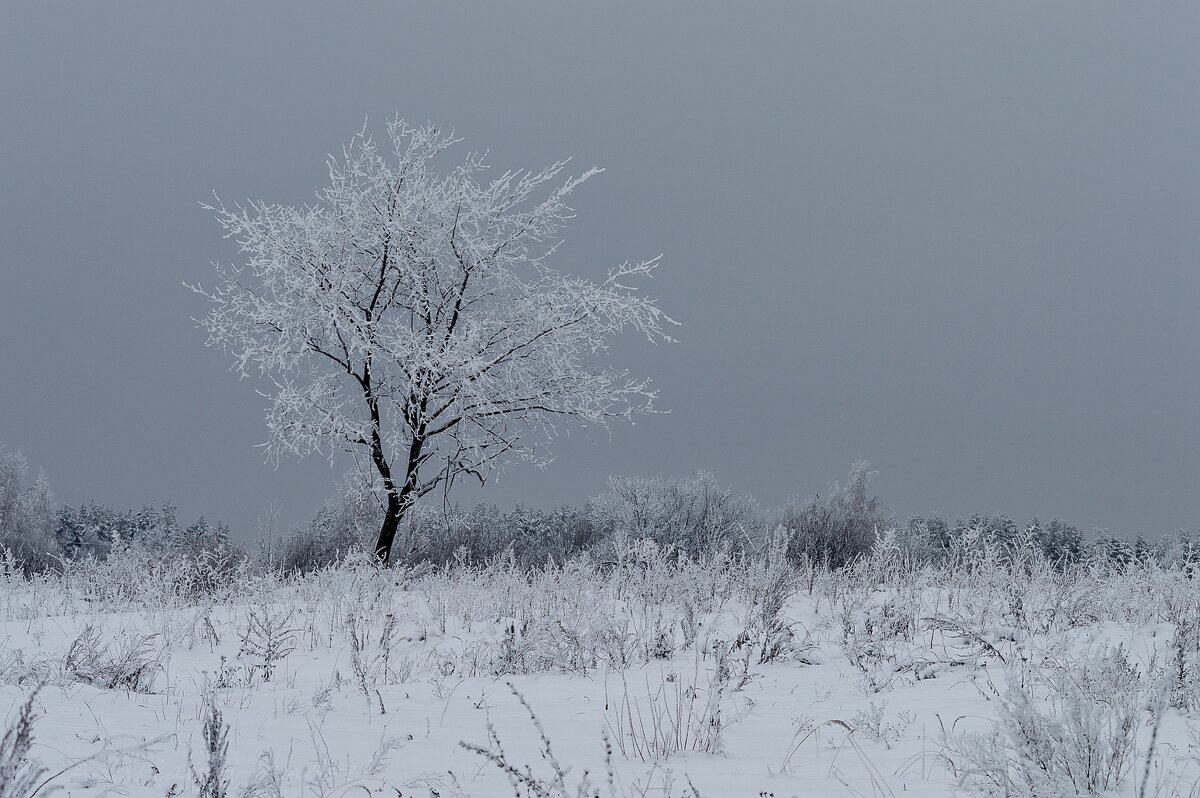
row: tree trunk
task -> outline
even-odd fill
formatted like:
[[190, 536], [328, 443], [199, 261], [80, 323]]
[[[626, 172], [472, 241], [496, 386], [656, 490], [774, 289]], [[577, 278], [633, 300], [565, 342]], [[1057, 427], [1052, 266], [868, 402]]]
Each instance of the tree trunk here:
[[387, 507], [375, 549], [376, 558], [385, 566], [389, 564], [393, 542], [405, 509], [399, 494], [394, 491], [389, 491]]
[[[423, 429], [415, 431], [409, 446], [404, 481], [398, 491], [393, 479], [390, 465], [384, 452], [381, 430], [381, 417], [377, 398], [372, 390], [370, 358], [367, 359], [360, 380], [365, 396], [371, 422], [371, 436], [369, 444], [371, 457], [389, 498], [375, 549], [376, 558], [385, 566], [389, 565], [394, 538], [403, 517], [420, 495], [417, 491], [421, 454], [424, 442]], [[422, 402], [419, 409], [423, 412], [426, 405]], [[406, 407], [406, 418], [412, 418]]]
[[372, 449], [380, 453], [375, 463], [383, 477], [388, 496], [387, 508], [375, 549], [376, 556], [383, 565], [389, 565], [394, 539], [401, 520], [417, 499], [418, 473], [423, 442], [422, 438], [415, 438], [410, 445], [404, 483], [398, 491], [391, 477], [391, 473], [383, 457], [381, 447]]

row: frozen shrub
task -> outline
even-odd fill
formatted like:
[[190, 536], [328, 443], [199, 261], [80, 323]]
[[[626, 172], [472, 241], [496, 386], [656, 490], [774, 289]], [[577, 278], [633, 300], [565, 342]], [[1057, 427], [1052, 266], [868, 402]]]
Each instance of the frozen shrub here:
[[227, 775], [228, 741], [229, 726], [225, 723], [212, 695], [208, 693], [203, 699], [201, 731], [205, 757], [204, 772], [198, 772], [189, 757], [189, 764], [194, 782], [197, 788], [199, 798], [225, 798], [228, 794], [229, 780]]
[[779, 523], [791, 532], [790, 556], [795, 561], [815, 562], [834, 568], [844, 567], [870, 551], [879, 532], [892, 524], [892, 520], [886, 513], [877, 497], [869, 497], [869, 483], [872, 473], [866, 460], [858, 460], [852, 467], [845, 486], [834, 484], [824, 497], [819, 495], [802, 503], [793, 503], [783, 510]]
[[295, 650], [296, 629], [292, 626], [293, 610], [261, 605], [250, 610], [246, 629], [242, 632], [239, 656], [249, 658], [252, 669], [261, 671], [264, 681], [270, 682], [277, 664]]
[[902, 559], [913, 564], [938, 562], [944, 559], [949, 548], [950, 532], [948, 523], [939, 516], [935, 515], [928, 518], [920, 517], [912, 517], [905, 526], [896, 526], [884, 531], [884, 536], [890, 536], [889, 542]]
[[[711, 474], [701, 472], [687, 479], [611, 477], [608, 490], [582, 508], [563, 506], [547, 509], [520, 507], [505, 511], [494, 505], [480, 504], [469, 509], [435, 502], [417, 503], [405, 516], [396, 533], [391, 560], [406, 565], [426, 563], [442, 567], [456, 561], [483, 563], [509, 555], [520, 568], [540, 568], [548, 562], [560, 563], [585, 550], [603, 559], [612, 559], [614, 539], [652, 539], [697, 559], [762, 538], [762, 520], [754, 499], [718, 486]], [[365, 549], [379, 524], [383, 508], [376, 489], [348, 477], [338, 498], [327, 502], [311, 523], [294, 531], [278, 545], [272, 543], [270, 567], [288, 572], [310, 572], [336, 563], [349, 552]]]
[[869, 741], [883, 744], [890, 750], [896, 742], [903, 738], [916, 718], [915, 714], [910, 711], [897, 713], [894, 721], [888, 722], [886, 718], [887, 701], [881, 701], [878, 705], [872, 700], [867, 708], [859, 710], [852, 719], [853, 728]]
[[658, 686], [653, 688], [647, 678], [644, 692], [624, 683], [622, 698], [613, 700], [605, 724], [623, 757], [655, 762], [691, 750], [715, 755], [724, 752], [725, 721], [723, 714], [728, 683], [719, 677], [706, 684], [695, 678], [686, 681], [678, 674], [664, 674]]
[[771, 662], [795, 651], [792, 629], [783, 613], [785, 605], [794, 590], [795, 575], [787, 561], [789, 534], [781, 527], [773, 534], [761, 559], [752, 563], [747, 570], [747, 603], [751, 613], [747, 631], [753, 635], [753, 643], [757, 644], [759, 665]]
[[38, 790], [45, 769], [29, 759], [29, 752], [33, 742], [33, 725], [36, 719], [34, 704], [37, 692], [36, 688], [27, 698], [14, 722], [9, 726], [0, 742], [0, 798], [31, 798]]
[[282, 544], [280, 556], [276, 567], [284, 573], [309, 573], [336, 565], [350, 553], [360, 550], [362, 546], [362, 541], [350, 541], [325, 534], [321, 528], [310, 525], [295, 528], [287, 535]]
[[[602, 798], [623, 798], [629, 794], [622, 786], [618, 786], [612, 761], [613, 749], [606, 734], [603, 738], [606, 778], [604, 791], [593, 782], [588, 771], [584, 770], [577, 779], [571, 778], [572, 768], [559, 760], [541, 723], [527, 701], [510, 683], [510, 688], [527, 712], [540, 741], [540, 758], [548, 771], [545, 775], [537, 774], [530, 765], [520, 766], [510, 759], [493, 724], [487, 723], [488, 746], [462, 742], [460, 746], [494, 765], [507, 779], [514, 795], [529, 798]], [[655, 794], [667, 798], [701, 798], [701, 794], [685, 775], [687, 788], [676, 794], [669, 770], [665, 771], [660, 784], [640, 786], [636, 780], [631, 786], [634, 794], [643, 795]]]
[[695, 559], [722, 548], [739, 547], [750, 537], [758, 538], [762, 522], [756, 501], [748, 495], [736, 493], [718, 484], [711, 473], [701, 471], [686, 479], [619, 477], [610, 477], [606, 491], [589, 502], [589, 514], [598, 527], [635, 539], [644, 538], [675, 547]]
[[1194, 601], [1188, 601], [1178, 605], [1166, 607], [1166, 614], [1175, 628], [1170, 652], [1161, 666], [1167, 700], [1172, 707], [1184, 712], [1193, 711], [1200, 707], [1200, 628], [1198, 608]]
[[[493, 528], [502, 531], [503, 537], [495, 543], [504, 545], [504, 550], [511, 550], [518, 565], [523, 568], [544, 566], [548, 561], [561, 563], [567, 558], [579, 552], [591, 549], [600, 540], [602, 532], [587, 515], [585, 510], [563, 506], [548, 510], [518, 507], [513, 512], [500, 516]], [[494, 544], [493, 555], [500, 553]]]
[[947, 561], [958, 563], [970, 558], [971, 553], [985, 548], [1008, 560], [1028, 539], [1008, 516], [1003, 514], [991, 515], [977, 513], [965, 518], [958, 518], [952, 526], [937, 514], [927, 519], [917, 517], [910, 520], [907, 532], [911, 547], [921, 549], [935, 561]]
[[1010, 685], [997, 704], [997, 724], [989, 734], [964, 734], [946, 741], [944, 756], [958, 775], [960, 787], [978, 796], [1036, 798], [1047, 796], [1093, 796], [1118, 788], [1131, 767], [1135, 751], [1135, 737], [1144, 705], [1139, 675], [1119, 649], [1050, 668], [1042, 675], [1034, 668], [1009, 674]]
[[177, 525], [154, 527], [142, 532], [129, 543], [119, 542], [109, 555], [110, 559], [140, 550], [143, 556], [162, 564], [172, 564], [179, 595], [187, 600], [196, 600], [214, 595], [233, 579], [235, 573], [246, 560], [245, 552], [232, 542], [228, 526], [221, 522], [210, 524], [203, 516], [184, 529]]
[[154, 637], [149, 635], [127, 635], [111, 643], [104, 643], [98, 627], [88, 624], [73, 642], [64, 657], [63, 667], [64, 675], [70, 680], [89, 684], [101, 689], [120, 690], [142, 693], [151, 692], [159, 666], [159, 653], [154, 646]]
[[244, 553], [237, 546], [229, 544], [188, 554], [143, 540], [126, 541], [117, 538], [103, 559], [87, 556], [64, 560], [61, 565], [64, 577], [78, 586], [89, 603], [115, 609], [136, 605], [161, 608], [207, 601], [236, 588], [246, 568]]
[[910, 518], [907, 529], [907, 536], [913, 540], [915, 545], [925, 545], [936, 551], [944, 552], [950, 549], [952, 539], [954, 535], [952, 528], [948, 522], [937, 513], [926, 518], [922, 517]]
[[351, 554], [368, 550], [372, 537], [378, 530], [383, 513], [382, 504], [373, 484], [352, 473], [343, 478], [336, 498], [326, 500], [314, 518], [307, 524], [293, 529], [272, 555], [271, 562], [263, 564], [270, 568], [288, 573], [308, 573], [335, 565]]
[[551, 562], [562, 563], [574, 554], [595, 548], [602, 534], [585, 510], [564, 506], [546, 510], [519, 506], [506, 512], [494, 505], [480, 504], [468, 510], [459, 507], [418, 504], [407, 515], [398, 532], [393, 550], [393, 560], [410, 564], [423, 563], [444, 566], [457, 561], [480, 563], [508, 557], [521, 568], [540, 568]]

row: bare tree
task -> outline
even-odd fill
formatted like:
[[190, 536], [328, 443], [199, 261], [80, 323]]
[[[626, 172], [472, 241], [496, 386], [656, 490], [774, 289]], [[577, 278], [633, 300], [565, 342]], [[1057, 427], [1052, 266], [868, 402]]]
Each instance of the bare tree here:
[[655, 393], [647, 382], [603, 364], [609, 340], [622, 330], [636, 331], [654, 342], [671, 340], [664, 329], [673, 322], [654, 303], [625, 284], [627, 278], [650, 276], [659, 258], [616, 266], [601, 283], [562, 274], [548, 264], [560, 243], [559, 230], [575, 213], [566, 203], [571, 192], [600, 169], [562, 178], [566, 160], [537, 171], [510, 171], [486, 181], [485, 156], [477, 151], [442, 172], [437, 165], [457, 139], [432, 125], [410, 126], [398, 119], [388, 122], [386, 146], [379, 146], [364, 128], [328, 165], [329, 181], [310, 206], [296, 207], [265, 203], [205, 206], [240, 247], [241, 264], [216, 266], [220, 284], [210, 290], [192, 287], [210, 300], [210, 312], [200, 321], [212, 344], [233, 354], [237, 372], [264, 376], [271, 382], [268, 457], [332, 452], [337, 449], [366, 453], [386, 495], [386, 510], [375, 552], [387, 563], [398, 523], [418, 498], [467, 474], [484, 484], [489, 474], [513, 458], [546, 462], [540, 446], [556, 435], [562, 421], [604, 427], [610, 420], [652, 410]]

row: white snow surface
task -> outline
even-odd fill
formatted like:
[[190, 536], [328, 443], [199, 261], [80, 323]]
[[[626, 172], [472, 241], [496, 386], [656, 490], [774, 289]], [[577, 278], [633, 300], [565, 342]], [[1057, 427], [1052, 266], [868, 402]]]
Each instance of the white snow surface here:
[[[849, 572], [799, 571], [723, 558], [697, 565], [646, 546], [604, 568], [586, 560], [528, 575], [505, 563], [418, 574], [355, 563], [298, 579], [235, 572], [215, 595], [188, 595], [168, 569], [120, 569], [110, 563], [34, 580], [10, 572], [0, 580], [0, 708], [11, 721], [39, 681], [31, 757], [64, 795], [180, 796], [198, 794], [197, 777], [210, 767], [200, 727], [206, 698], [228, 726], [227, 795], [575, 796], [584, 774], [602, 796], [941, 796], [976, 790], [952, 740], [993, 729], [999, 703], [1015, 678], [1032, 685], [1045, 673], [1078, 673], [1084, 659], [1115, 655], [1128, 664], [1138, 695], [1134, 749], [1110, 794], [1136, 796], [1148, 772], [1146, 795], [1188, 795], [1196, 780], [1186, 703], [1166, 699], [1180, 619], [1194, 608], [1196, 590], [1185, 573], [1157, 568], [1098, 569], [1066, 575], [1036, 562], [1026, 572], [992, 560], [909, 571], [879, 556]], [[530, 772], [543, 791], [516, 790], [496, 763], [461, 743], [490, 748], [489, 723], [507, 761]], [[785, 601], [774, 625], [763, 617], [774, 584]], [[553, 759], [566, 771], [560, 783]]]

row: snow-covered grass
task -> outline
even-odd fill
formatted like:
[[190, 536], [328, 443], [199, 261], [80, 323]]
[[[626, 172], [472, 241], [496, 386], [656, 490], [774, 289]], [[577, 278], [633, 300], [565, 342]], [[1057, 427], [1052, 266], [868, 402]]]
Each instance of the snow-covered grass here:
[[808, 796], [1073, 795], [1188, 796], [1200, 789], [1200, 740], [1190, 722], [1200, 708], [1200, 593], [1188, 570], [1143, 563], [1054, 566], [1034, 554], [1013, 556], [985, 546], [964, 549], [941, 564], [913, 564], [883, 541], [870, 556], [840, 571], [791, 563], [782, 537], [755, 555], [718, 554], [696, 561], [644, 540], [627, 542], [603, 565], [584, 556], [529, 571], [506, 559], [430, 570], [380, 569], [363, 557], [304, 576], [283, 576], [234, 566], [213, 580], [203, 565], [117, 557], [35, 576], [0, 567], [0, 687], [7, 702], [8, 734], [0, 748], [0, 796], [30, 796], [59, 787], [74, 795], [322, 796], [360, 794], [399, 796]]

